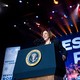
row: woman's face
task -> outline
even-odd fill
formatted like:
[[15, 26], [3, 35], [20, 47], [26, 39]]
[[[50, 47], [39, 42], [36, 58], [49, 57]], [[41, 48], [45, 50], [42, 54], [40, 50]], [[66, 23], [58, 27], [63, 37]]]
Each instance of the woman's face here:
[[47, 41], [49, 39], [49, 35], [48, 31], [45, 30], [45, 32], [44, 30], [42, 35], [44, 40]]

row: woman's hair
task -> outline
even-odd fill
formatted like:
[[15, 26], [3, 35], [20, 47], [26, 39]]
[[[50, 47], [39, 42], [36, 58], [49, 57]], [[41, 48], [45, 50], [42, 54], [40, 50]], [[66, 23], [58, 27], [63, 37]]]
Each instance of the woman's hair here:
[[45, 30], [42, 30], [41, 35], [43, 35], [43, 32], [46, 31], [49, 33], [49, 36], [51, 40], [53, 37], [53, 35], [51, 31], [52, 30], [47, 29], [43, 29]]

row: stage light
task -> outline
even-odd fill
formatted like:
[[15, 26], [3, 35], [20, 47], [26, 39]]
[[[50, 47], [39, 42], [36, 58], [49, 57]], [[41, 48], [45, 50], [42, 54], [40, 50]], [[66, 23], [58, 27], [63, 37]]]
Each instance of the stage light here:
[[73, 24], [69, 25], [72, 27], [73, 27]]
[[31, 28], [28, 29], [31, 30]]
[[19, 0], [19, 3], [22, 3], [22, 0]]
[[67, 18], [67, 17], [64, 13], [64, 17]]
[[39, 26], [40, 26], [40, 23], [36, 22], [36, 25]]
[[77, 32], [79, 32], [78, 27], [76, 21], [76, 19], [75, 19], [73, 14], [71, 14], [71, 18], [73, 22], [75, 28]]
[[8, 7], [8, 4], [3, 4], [3, 7]]
[[66, 36], [67, 34], [67, 32], [66, 31], [60, 23], [58, 20], [57, 23], [59, 27]]
[[69, 25], [68, 20], [64, 19], [64, 22], [66, 26], [70, 33], [72, 33], [71, 29]]
[[54, 17], [50, 16], [50, 20], [54, 19], [52, 18]]
[[39, 2], [37, 5], [40, 6]]
[[52, 11], [53, 14], [55, 11]]
[[13, 26], [16, 27], [16, 25]]
[[76, 21], [77, 21], [79, 16], [79, 12], [78, 12], [80, 4], [77, 4], [77, 6], [73, 12], [71, 14], [71, 18], [73, 22], [75, 28], [77, 32], [79, 32], [78, 27]]
[[5, 7], [8, 7], [7, 3], [6, 5], [5, 3]]
[[36, 16], [36, 18], [39, 18], [39, 16]]
[[23, 23], [26, 24], [26, 22]]
[[68, 6], [71, 8], [72, 8], [72, 6]]
[[29, 4], [29, 2], [26, 3]]
[[0, 2], [0, 7], [8, 7], [8, 4], [7, 4]]
[[80, 11], [80, 4], [78, 4], [78, 11]]
[[56, 4], [60, 3], [58, 1], [54, 0], [52, 1]]

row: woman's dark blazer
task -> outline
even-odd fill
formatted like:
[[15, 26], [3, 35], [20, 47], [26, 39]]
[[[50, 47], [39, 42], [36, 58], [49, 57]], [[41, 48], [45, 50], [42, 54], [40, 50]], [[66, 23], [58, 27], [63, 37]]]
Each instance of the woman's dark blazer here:
[[56, 38], [55, 38], [51, 40], [51, 43], [54, 43], [54, 47], [56, 59], [56, 65], [57, 63], [56, 68], [56, 75], [61, 76], [63, 77], [66, 73], [66, 69], [65, 62], [64, 60], [63, 62], [62, 55], [65, 55], [67, 59], [67, 53], [66, 49], [62, 46], [62, 44], [60, 40]]
[[55, 38], [51, 40], [51, 43], [54, 43], [55, 53], [58, 53], [56, 54], [60, 53], [61, 55], [65, 55], [67, 58], [67, 53], [66, 49], [62, 46], [62, 44], [60, 40], [56, 38]]

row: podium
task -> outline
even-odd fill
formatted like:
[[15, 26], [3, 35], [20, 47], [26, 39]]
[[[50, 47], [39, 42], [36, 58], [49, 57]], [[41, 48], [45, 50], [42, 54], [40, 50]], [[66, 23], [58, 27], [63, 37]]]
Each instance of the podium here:
[[54, 45], [53, 43], [51, 44], [38, 46], [30, 48], [20, 50], [18, 54], [14, 70], [13, 75], [13, 79], [11, 80], [58, 80], [58, 79], [57, 78], [56, 76], [60, 77], [61, 79], [59, 79], [60, 80], [62, 80], [62, 75], [64, 75], [65, 72], [64, 71], [65, 69], [61, 66], [63, 65], [60, 65], [65, 63], [63, 62], [60, 54], [58, 54], [58, 60], [57, 58], [57, 54], [55, 54]]

